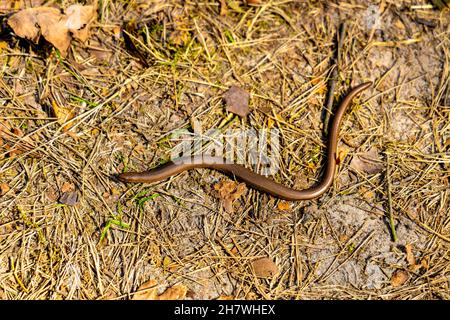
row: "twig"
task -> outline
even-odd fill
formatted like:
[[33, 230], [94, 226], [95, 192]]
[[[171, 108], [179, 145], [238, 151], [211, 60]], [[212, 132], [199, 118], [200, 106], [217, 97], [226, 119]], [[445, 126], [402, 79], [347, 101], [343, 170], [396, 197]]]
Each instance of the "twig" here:
[[329, 82], [329, 88], [327, 94], [326, 102], [323, 116], [324, 130], [325, 134], [329, 133], [328, 132], [328, 126], [330, 115], [331, 114], [334, 100], [334, 95], [335, 89], [339, 74], [339, 67], [341, 59], [341, 53], [345, 35], [346, 29], [345, 22], [340, 25], [339, 33], [337, 39], [337, 46], [335, 54], [333, 61], [334, 65], [331, 74]]
[[391, 190], [391, 182], [390, 161], [390, 155], [389, 151], [385, 151], [386, 159], [386, 176], [388, 204], [389, 223], [390, 225], [392, 237], [394, 242], [397, 242], [398, 240], [395, 228], [395, 223], [393, 213], [392, 197]]

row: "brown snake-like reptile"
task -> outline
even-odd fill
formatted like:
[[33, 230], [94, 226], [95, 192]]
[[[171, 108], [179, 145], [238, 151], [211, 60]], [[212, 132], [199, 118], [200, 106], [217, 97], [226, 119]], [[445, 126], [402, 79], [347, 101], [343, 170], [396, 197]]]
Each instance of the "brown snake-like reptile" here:
[[138, 173], [134, 172], [123, 173], [118, 176], [119, 180], [125, 182], [148, 183], [157, 182], [184, 171], [196, 168], [208, 168], [217, 170], [234, 176], [245, 182], [249, 185], [259, 190], [270, 194], [276, 197], [288, 200], [304, 200], [316, 198], [324, 193], [332, 184], [336, 167], [336, 152], [341, 121], [347, 109], [355, 96], [372, 85], [372, 82], [366, 82], [355, 87], [347, 94], [338, 107], [334, 116], [329, 133], [327, 156], [324, 175], [319, 183], [307, 189], [299, 190], [289, 188], [272, 180], [254, 172], [240, 165], [227, 163], [224, 158], [208, 156], [201, 156], [183, 157], [167, 163], [159, 167], [152, 170]]

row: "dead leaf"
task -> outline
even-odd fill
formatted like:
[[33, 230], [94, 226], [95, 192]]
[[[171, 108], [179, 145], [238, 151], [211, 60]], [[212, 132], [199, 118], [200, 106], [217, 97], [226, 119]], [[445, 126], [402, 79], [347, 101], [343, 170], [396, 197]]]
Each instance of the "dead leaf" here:
[[9, 47], [7, 42], [5, 41], [0, 41], [0, 53], [2, 53]]
[[414, 266], [416, 265], [416, 261], [414, 255], [412, 251], [412, 246], [411, 244], [407, 244], [405, 245], [406, 255], [406, 259], [408, 263], [409, 266]]
[[50, 188], [45, 194], [49, 200], [51, 202], [55, 202], [57, 200], [58, 196], [54, 189]]
[[216, 300], [235, 300], [235, 297], [231, 295], [223, 295], [219, 296]]
[[54, 114], [57, 119], [57, 120], [60, 125], [64, 125], [63, 130], [64, 132], [68, 132], [70, 129], [75, 123], [74, 121], [70, 122], [66, 124], [65, 123], [71, 120], [76, 116], [76, 112], [75, 110], [60, 106], [59, 105], [55, 100], [52, 100], [52, 109]]
[[38, 44], [38, 42], [41, 35], [49, 42], [55, 46], [64, 55], [65, 55], [70, 44], [70, 37], [66, 25], [65, 27], [66, 18], [61, 14], [59, 9], [50, 7], [36, 7], [22, 10], [8, 18], [8, 25], [13, 29], [14, 33], [20, 37], [28, 39]]
[[220, 0], [220, 15], [222, 16], [226, 16], [228, 11], [227, 4], [226, 5], [226, 0]]
[[96, 6], [90, 5], [84, 6], [79, 4], [75, 4], [68, 7], [65, 11], [67, 16], [67, 20], [66, 25], [68, 29], [72, 34], [73, 38], [84, 42], [88, 39], [91, 25], [96, 19]]
[[247, 0], [247, 3], [250, 4], [260, 4], [261, 2], [261, 0]]
[[3, 183], [0, 184], [0, 195], [5, 195], [10, 189], [10, 188], [8, 184], [3, 182]]
[[408, 272], [405, 271], [400, 269], [398, 269], [392, 274], [391, 281], [391, 285], [394, 287], [398, 287], [404, 284], [409, 279], [409, 275]]
[[61, 204], [65, 204], [71, 206], [73, 206], [77, 204], [78, 202], [78, 193], [75, 191], [67, 191], [62, 194], [59, 200], [59, 201]]
[[369, 201], [373, 201], [375, 197], [375, 191], [374, 193], [373, 188], [371, 189], [367, 188], [363, 186], [361, 186], [360, 189], [360, 193], [364, 198], [365, 199]]
[[355, 155], [350, 163], [350, 167], [360, 172], [365, 172], [369, 174], [374, 174], [383, 171], [384, 165], [380, 158], [381, 158], [377, 149], [378, 148], [371, 148], [368, 152], [360, 154]]
[[165, 290], [162, 294], [158, 295], [157, 292], [157, 280], [151, 279], [140, 286], [136, 293], [134, 293], [132, 300], [180, 300], [185, 299], [188, 290], [187, 287], [182, 284], [178, 284]]
[[269, 278], [275, 276], [278, 272], [278, 268], [274, 262], [269, 258], [265, 257], [266, 258], [261, 258], [253, 261], [252, 264], [254, 270], [257, 277], [265, 278]]
[[237, 183], [233, 181], [222, 181], [214, 185], [214, 189], [218, 192], [220, 198], [222, 199], [225, 210], [229, 213], [233, 213], [233, 202], [238, 199], [244, 194], [247, 189], [245, 183]]
[[112, 52], [108, 50], [104, 50], [90, 49], [89, 52], [95, 57], [97, 61], [106, 62], [112, 61], [111, 60], [112, 56]]
[[19, 10], [24, 9], [28, 7], [35, 7], [39, 6], [43, 4], [44, 0], [0, 0], [0, 12], [4, 12], [7, 13], [12, 11], [13, 10]]
[[62, 14], [58, 8], [48, 7], [39, 7], [24, 9], [12, 15], [7, 22], [17, 36], [28, 39], [38, 44], [41, 35], [50, 43], [59, 50], [62, 56], [65, 57], [73, 37], [82, 41], [86, 40], [89, 34], [89, 29], [90, 25], [94, 20], [96, 16], [96, 7], [92, 6], [84, 6], [76, 4], [71, 6], [66, 9], [66, 13]]
[[406, 254], [406, 258], [409, 268], [412, 272], [415, 272], [419, 270], [423, 267], [421, 264], [417, 264], [416, 260], [412, 251], [412, 245], [410, 244], [406, 244], [405, 247]]
[[450, 138], [447, 138], [445, 142], [445, 147], [449, 147], [450, 145]]
[[112, 30], [113, 34], [116, 39], [120, 39], [122, 31], [122, 28], [119, 26], [114, 26]]
[[169, 256], [165, 256], [162, 262], [164, 271], [165, 270], [172, 271], [176, 270], [177, 266], [172, 260]]
[[344, 162], [345, 159], [350, 151], [350, 149], [346, 147], [341, 147], [343, 148], [339, 148], [338, 151], [336, 159], [336, 164], [339, 165]]
[[32, 144], [32, 141], [29, 136], [25, 136], [21, 129], [16, 127], [12, 127], [8, 125], [4, 125], [5, 128], [0, 128], [0, 133], [1, 143], [4, 144], [4, 149], [8, 150], [7, 154], [10, 158], [14, 158], [16, 156], [21, 154], [26, 151], [30, 151], [30, 144]]
[[16, 127], [11, 130], [13, 134], [17, 136], [18, 137], [23, 137], [24, 135], [23, 131], [19, 128]]
[[249, 101], [250, 95], [243, 89], [239, 87], [235, 86], [231, 86], [230, 88], [223, 96], [226, 103], [226, 111], [239, 115], [241, 117], [246, 117], [250, 113], [249, 106]]
[[75, 189], [75, 188], [74, 184], [68, 182], [64, 182], [61, 188], [61, 192], [62, 192], [65, 193], [63, 192], [74, 191]]
[[284, 211], [289, 210], [290, 208], [290, 203], [285, 201], [280, 201], [277, 206], [279, 210]]
[[134, 293], [132, 300], [154, 300], [157, 296], [157, 291], [156, 284], [157, 286], [157, 281], [153, 279], [151, 279], [143, 284], [139, 287], [136, 293]]
[[178, 284], [171, 287], [169, 288], [160, 295], [156, 297], [156, 300], [180, 300], [185, 299], [188, 290], [187, 287], [182, 284]]
[[175, 30], [170, 34], [169, 39], [169, 43], [175, 46], [180, 47], [181, 47], [187, 44], [189, 41], [191, 37], [189, 32], [185, 30]]
[[242, 2], [235, 0], [230, 0], [232, 1], [228, 1], [228, 7], [233, 10], [239, 13], [243, 13], [245, 11], [240, 7], [240, 3]]
[[429, 267], [428, 258], [426, 257], [422, 259], [421, 258], [420, 264], [423, 268], [427, 270]]

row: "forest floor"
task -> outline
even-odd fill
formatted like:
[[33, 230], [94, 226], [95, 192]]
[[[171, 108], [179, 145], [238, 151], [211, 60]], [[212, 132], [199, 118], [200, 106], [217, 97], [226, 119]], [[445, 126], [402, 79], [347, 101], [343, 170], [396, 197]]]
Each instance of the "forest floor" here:
[[[184, 299], [450, 299], [450, 75], [450, 11], [433, 9], [425, 0], [393, 1], [316, 1], [262, 0], [250, 5], [245, 1], [201, 1], [122, 1], [102, 0], [87, 42], [72, 41], [65, 59], [47, 43], [31, 44], [17, 37], [6, 26], [5, 20], [13, 11], [4, 9], [0, 47], [0, 299], [130, 299], [140, 289], [155, 285], [156, 295], [176, 291]], [[351, 87], [370, 80], [375, 84], [356, 98], [344, 119], [338, 146], [338, 167], [333, 186], [318, 199], [288, 203], [248, 187], [227, 209], [216, 185], [233, 179], [210, 169], [191, 170], [155, 184], [123, 184], [115, 177], [120, 172], [145, 170], [167, 161], [176, 142], [169, 138], [180, 130], [194, 134], [194, 129], [279, 129], [280, 137], [279, 171], [271, 178], [288, 186], [303, 189], [320, 179], [326, 147], [323, 116], [335, 56], [338, 28], [344, 22], [346, 30], [341, 42], [334, 104], [338, 103]], [[250, 93], [250, 115], [242, 118], [226, 111], [223, 95], [234, 84]], [[266, 257], [276, 273], [261, 277], [253, 261]], [[39, 4], [66, 8], [75, 1], [43, 1]]]

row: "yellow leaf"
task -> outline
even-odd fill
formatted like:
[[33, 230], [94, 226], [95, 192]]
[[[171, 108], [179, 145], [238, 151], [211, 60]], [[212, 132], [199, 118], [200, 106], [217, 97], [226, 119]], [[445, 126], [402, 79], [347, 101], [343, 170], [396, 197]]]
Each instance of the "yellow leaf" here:
[[338, 165], [342, 163], [343, 163], [349, 152], [350, 151], [349, 148], [343, 147], [338, 149], [338, 152], [336, 160], [336, 164]]
[[168, 270], [172, 269], [173, 265], [172, 267], [172, 263], [173, 261], [169, 258], [171, 257], [165, 256], [163, 259], [163, 268], [164, 270]]
[[289, 202], [281, 201], [280, 201], [277, 206], [279, 210], [283, 211], [291, 209], [290, 208], [290, 204]]
[[57, 104], [55, 100], [52, 100], [52, 106], [54, 114], [58, 121], [61, 125], [64, 125], [63, 130], [66, 132], [73, 126], [74, 122], [69, 122], [71, 123], [65, 124], [65, 123], [75, 117], [75, 112], [66, 108], [62, 107]]
[[313, 170], [317, 169], [316, 168], [316, 165], [314, 163], [310, 162], [308, 162], [307, 165], [308, 169]]
[[8, 43], [4, 41], [0, 41], [0, 53], [6, 49], [8, 48]]

